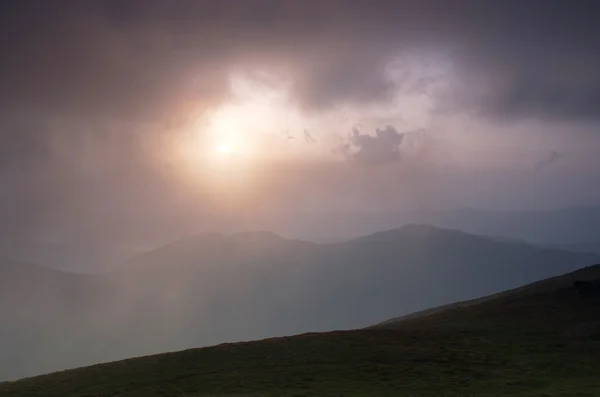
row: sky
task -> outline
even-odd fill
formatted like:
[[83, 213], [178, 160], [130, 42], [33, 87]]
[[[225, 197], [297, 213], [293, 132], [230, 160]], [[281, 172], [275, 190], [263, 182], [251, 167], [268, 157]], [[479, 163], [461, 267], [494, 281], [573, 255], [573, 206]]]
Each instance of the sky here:
[[595, 1], [476, 1], [290, 0], [204, 1], [200, 0], [38, 1], [22, 0], [2, 3], [0, 11], [0, 213], [3, 237], [54, 240], [112, 240], [125, 244], [201, 229], [217, 229], [225, 220], [258, 219], [271, 211], [453, 208], [528, 209], [600, 204], [600, 185], [594, 183], [600, 170], [600, 8]]

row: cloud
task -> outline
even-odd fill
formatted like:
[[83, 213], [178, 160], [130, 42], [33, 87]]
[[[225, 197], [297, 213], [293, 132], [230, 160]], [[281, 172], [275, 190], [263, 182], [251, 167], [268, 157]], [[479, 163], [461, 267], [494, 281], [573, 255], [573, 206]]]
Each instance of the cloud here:
[[556, 151], [551, 151], [549, 154], [542, 159], [536, 163], [535, 167], [534, 167], [537, 172], [546, 168], [551, 164], [555, 162], [562, 157], [562, 154]]
[[[600, 121], [600, 80], [593, 72], [572, 68], [562, 74], [558, 73], [545, 76], [543, 71], [534, 72], [521, 76], [515, 76], [509, 81], [503, 84], [499, 83], [492, 90], [474, 96], [478, 102], [477, 109], [483, 112], [494, 120], [504, 120], [537, 119], [556, 122], [595, 122]], [[581, 74], [586, 75], [583, 79]]]
[[2, 53], [10, 54], [0, 68], [4, 104], [42, 111], [75, 111], [79, 113], [117, 115], [121, 117], [154, 117], [172, 112], [186, 101], [213, 102], [227, 95], [227, 73], [234, 68], [265, 67], [287, 75], [293, 80], [294, 97], [303, 108], [319, 111], [348, 102], [388, 101], [398, 87], [386, 74], [386, 66], [398, 53], [447, 53], [458, 70], [459, 86], [466, 101], [478, 102], [487, 97], [487, 112], [518, 116], [531, 112], [544, 116], [597, 118], [600, 83], [595, 72], [600, 64], [598, 30], [600, 16], [586, 3], [508, 1], [485, 5], [465, 0], [454, 2], [453, 7], [462, 11], [450, 14], [444, 1], [413, 1], [333, 2], [306, 1], [301, 4], [256, 0], [241, 4], [234, 1], [213, 2], [181, 0], [173, 3], [158, 1], [135, 1], [90, 3], [67, 1], [47, 3], [27, 1], [4, 7]]
[[[487, 123], [533, 117], [551, 121], [592, 123], [600, 121], [600, 16], [594, 2], [518, 1], [485, 2], [470, 0], [443, 1], [355, 1], [190, 1], [133, 0], [90, 2], [59, 0], [50, 2], [25, 0], [2, 3], [0, 10], [0, 144], [0, 217], [7, 220], [4, 234], [10, 234], [16, 225], [28, 230], [88, 228], [104, 219], [108, 231], [128, 226], [139, 231], [160, 224], [162, 214], [181, 219], [198, 207], [211, 207], [201, 188], [188, 186], [170, 167], [167, 149], [208, 111], [230, 99], [229, 77], [236, 71], [264, 70], [290, 83], [290, 99], [305, 114], [312, 116], [347, 108], [360, 110], [382, 107], [405, 110], [392, 101], [404, 95], [428, 96], [426, 110], [436, 111], [471, 112], [485, 116]], [[390, 126], [369, 134], [357, 131], [336, 149], [360, 165], [391, 164], [402, 160], [402, 149], [410, 149], [409, 137]], [[390, 72], [390, 65], [407, 53], [420, 61]], [[302, 190], [319, 189], [324, 185], [305, 183]], [[400, 125], [386, 116], [378, 125]], [[353, 120], [361, 121], [361, 114], [343, 114]], [[319, 129], [319, 145], [327, 140]]]
[[404, 139], [404, 134], [397, 132], [395, 128], [391, 126], [387, 126], [382, 129], [375, 129], [375, 136], [360, 132], [359, 126], [354, 126], [348, 142], [343, 142], [339, 149], [341, 153], [354, 163], [366, 166], [383, 165], [397, 162], [401, 160], [401, 154], [399, 149]]
[[191, 109], [214, 105], [228, 96], [228, 72], [237, 68], [262, 68], [287, 76], [292, 82], [293, 97], [304, 110], [316, 112], [349, 103], [387, 102], [403, 85], [389, 76], [387, 66], [399, 54], [437, 54], [431, 62], [449, 63], [454, 71], [454, 90], [445, 98], [435, 98], [459, 106], [470, 106], [493, 117], [538, 117], [599, 119], [600, 80], [596, 72], [600, 67], [599, 15], [586, 3], [504, 1], [486, 5], [466, 0], [456, 1], [452, 6], [461, 12], [448, 12], [444, 1], [371, 1], [323, 2], [310, 0], [302, 3], [256, 0], [243, 3], [180, 0], [173, 3], [158, 1], [108, 1], [96, 3], [67, 1], [37, 2], [24, 0], [17, 5], [3, 6], [1, 52], [7, 55], [0, 66], [1, 100], [6, 112], [82, 115], [135, 119], [184, 120]]

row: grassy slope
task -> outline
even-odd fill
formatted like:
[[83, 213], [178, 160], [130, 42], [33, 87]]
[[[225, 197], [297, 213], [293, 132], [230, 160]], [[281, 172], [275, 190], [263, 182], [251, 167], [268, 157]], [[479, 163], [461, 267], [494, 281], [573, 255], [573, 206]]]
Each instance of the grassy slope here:
[[465, 306], [451, 306], [427, 316], [417, 316], [364, 330], [310, 334], [245, 343], [228, 344], [121, 361], [0, 384], [0, 397], [131, 397], [176, 396], [180, 397], [245, 395], [334, 396], [409, 396], [471, 395], [484, 396], [598, 396], [600, 384], [600, 298], [582, 297], [569, 288], [573, 280], [600, 278], [600, 264], [562, 277], [534, 284]]

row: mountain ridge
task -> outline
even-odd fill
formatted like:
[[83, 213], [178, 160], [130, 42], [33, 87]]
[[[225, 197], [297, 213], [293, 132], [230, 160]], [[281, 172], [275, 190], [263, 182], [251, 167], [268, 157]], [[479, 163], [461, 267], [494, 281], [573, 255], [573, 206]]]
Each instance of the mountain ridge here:
[[[472, 299], [573, 270], [600, 261], [600, 256], [501, 242], [465, 233], [426, 227], [429, 232], [422, 233], [408, 227], [402, 232], [339, 243], [321, 244], [283, 238], [270, 233], [248, 233], [232, 236], [214, 235], [189, 238], [143, 255], [116, 271], [104, 276], [86, 276], [82, 278], [59, 277], [54, 293], [43, 295], [28, 293], [37, 290], [53, 291], [31, 283], [13, 280], [14, 290], [5, 300], [1, 315], [9, 321], [11, 330], [5, 337], [4, 351], [19, 360], [0, 361], [0, 379], [20, 377], [42, 372], [122, 358], [235, 341], [289, 335], [305, 332], [361, 328], [385, 318], [406, 314], [452, 302]], [[29, 304], [27, 317], [17, 310], [25, 298]], [[69, 340], [56, 344], [64, 335], [70, 335]]]

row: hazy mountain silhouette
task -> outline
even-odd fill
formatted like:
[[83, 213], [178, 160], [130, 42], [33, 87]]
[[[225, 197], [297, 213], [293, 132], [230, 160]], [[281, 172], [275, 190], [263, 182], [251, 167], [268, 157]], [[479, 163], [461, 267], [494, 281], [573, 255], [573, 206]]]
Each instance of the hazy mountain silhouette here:
[[571, 244], [557, 244], [552, 246], [552, 247], [560, 249], [572, 251], [577, 252], [583, 252], [600, 254], [600, 241], [594, 241], [590, 242], [587, 242]]
[[488, 211], [472, 209], [445, 212], [436, 223], [446, 227], [455, 228], [478, 234], [490, 235], [515, 238], [535, 243], [573, 244], [595, 240], [600, 229], [600, 207], [569, 207], [556, 210], [514, 211]]
[[142, 255], [105, 276], [74, 275], [27, 264], [0, 264], [1, 291], [0, 314], [9, 326], [3, 327], [0, 342], [4, 348], [0, 364], [0, 379], [12, 378], [103, 361], [225, 342], [294, 334], [302, 332], [360, 328], [387, 318], [461, 300], [474, 298], [567, 272], [600, 261], [597, 255], [542, 248], [423, 225], [407, 226], [339, 243], [322, 244], [286, 239], [268, 232], [252, 232], [233, 235], [203, 234], [172, 243]]
[[567, 207], [554, 210], [489, 210], [470, 208], [454, 210], [371, 210], [309, 211], [296, 214], [294, 224], [287, 226], [279, 226], [274, 224], [271, 228], [284, 231], [286, 235], [301, 236], [308, 239], [329, 240], [342, 240], [411, 223], [423, 223], [441, 227], [461, 230], [474, 234], [521, 240], [537, 244], [573, 244], [596, 241], [600, 224], [600, 207]]
[[[600, 228], [600, 207], [570, 207], [557, 210], [492, 211], [473, 209], [434, 211], [357, 210], [337, 211], [288, 211], [259, 213], [254, 216], [232, 222], [224, 230], [229, 234], [250, 228], [258, 228], [277, 231], [281, 234], [299, 239], [324, 243], [342, 242], [363, 235], [414, 223], [461, 230], [475, 234], [492, 236], [503, 241], [518, 241], [585, 252], [590, 248], [580, 249], [579, 245], [586, 245], [590, 242], [597, 242], [597, 233]], [[5, 235], [0, 240], [0, 255], [26, 262], [39, 263], [56, 269], [84, 273], [105, 273], [138, 255], [169, 240], [169, 233], [147, 233], [146, 238], [135, 238], [127, 243], [119, 239], [106, 236], [99, 238], [82, 235], [75, 241], [50, 241], [25, 239], [21, 236]], [[594, 248], [592, 252], [598, 253], [600, 249]], [[198, 240], [199, 236], [187, 239]]]

